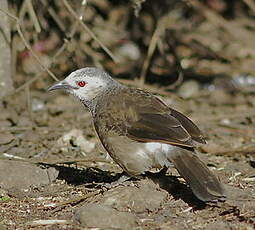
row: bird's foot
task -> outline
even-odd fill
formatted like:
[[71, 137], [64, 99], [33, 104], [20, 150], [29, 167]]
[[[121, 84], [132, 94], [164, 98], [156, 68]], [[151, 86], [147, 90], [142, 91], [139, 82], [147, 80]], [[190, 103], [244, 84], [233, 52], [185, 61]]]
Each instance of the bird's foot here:
[[128, 175], [124, 173], [115, 181], [110, 183], [106, 183], [102, 185], [102, 187], [108, 190], [109, 189], [110, 189], [120, 186], [118, 185], [122, 185], [123, 187], [124, 183], [124, 182], [128, 181], [131, 177]]
[[165, 176], [167, 172], [168, 168], [169, 167], [164, 166], [157, 174], [160, 176]]

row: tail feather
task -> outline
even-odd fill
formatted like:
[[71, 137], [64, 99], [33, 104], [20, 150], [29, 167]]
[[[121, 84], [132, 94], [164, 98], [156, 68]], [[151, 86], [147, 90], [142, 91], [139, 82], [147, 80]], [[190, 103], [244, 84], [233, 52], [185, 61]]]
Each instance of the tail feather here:
[[191, 151], [177, 147], [176, 151], [169, 153], [169, 159], [174, 165], [180, 174], [186, 181], [190, 186], [193, 192], [200, 200], [204, 201], [208, 201], [218, 199], [224, 196], [224, 190], [219, 180], [197, 156]]

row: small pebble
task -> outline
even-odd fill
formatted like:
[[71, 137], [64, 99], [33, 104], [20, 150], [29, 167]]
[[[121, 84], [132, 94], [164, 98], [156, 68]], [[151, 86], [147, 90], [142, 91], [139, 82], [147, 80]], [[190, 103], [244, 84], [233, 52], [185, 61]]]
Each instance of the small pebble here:
[[196, 81], [190, 80], [191, 81], [187, 81], [183, 83], [180, 87], [178, 91], [179, 96], [180, 96], [185, 99], [190, 98], [198, 94], [199, 90], [199, 85]]

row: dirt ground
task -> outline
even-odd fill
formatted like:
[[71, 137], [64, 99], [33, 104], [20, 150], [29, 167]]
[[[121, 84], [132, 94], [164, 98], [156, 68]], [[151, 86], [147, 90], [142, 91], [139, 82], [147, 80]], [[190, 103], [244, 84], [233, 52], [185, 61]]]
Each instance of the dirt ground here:
[[21, 92], [9, 97], [1, 104], [0, 123], [0, 166], [0, 225], [0, 229], [89, 229], [85, 226], [95, 229], [238, 229], [254, 229], [255, 215], [255, 119], [254, 114], [255, 98], [253, 90], [230, 93], [219, 90], [210, 92], [202, 91], [194, 98], [183, 100], [173, 95], [164, 96], [163, 100], [176, 109], [187, 115], [199, 126], [206, 136], [208, 144], [199, 148], [200, 156], [207, 164], [211, 170], [217, 174], [225, 185], [228, 196], [226, 201], [222, 201], [206, 204], [197, 200], [174, 169], [169, 169], [167, 175], [161, 178], [155, 175], [153, 179], [146, 179], [129, 181], [109, 190], [106, 185], [116, 180], [122, 171], [103, 150], [93, 130], [90, 114], [82, 105], [68, 95], [59, 92], [49, 93], [45, 91], [39, 92], [32, 92], [31, 95]]

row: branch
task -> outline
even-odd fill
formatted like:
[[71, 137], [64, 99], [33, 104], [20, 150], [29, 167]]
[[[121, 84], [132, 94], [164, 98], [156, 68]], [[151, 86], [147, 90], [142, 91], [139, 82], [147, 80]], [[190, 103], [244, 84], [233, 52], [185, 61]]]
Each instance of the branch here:
[[81, 25], [86, 32], [99, 44], [102, 48], [112, 59], [115, 63], [118, 63], [119, 61], [109, 49], [100, 41], [94, 33], [94, 32], [90, 30], [86, 24], [82, 21], [82, 17], [79, 17], [77, 14], [66, 0], [62, 0], [65, 6], [71, 14]]
[[47, 67], [43, 64], [42, 63], [40, 59], [33, 50], [28, 42], [27, 42], [21, 29], [20, 21], [19, 18], [18, 18], [12, 14], [0, 8], [0, 12], [1, 11], [16, 21], [16, 23], [17, 31], [21, 38], [23, 42], [26, 47], [31, 53], [32, 55], [36, 60], [42, 69], [46, 71], [54, 80], [59, 81], [59, 80]]

